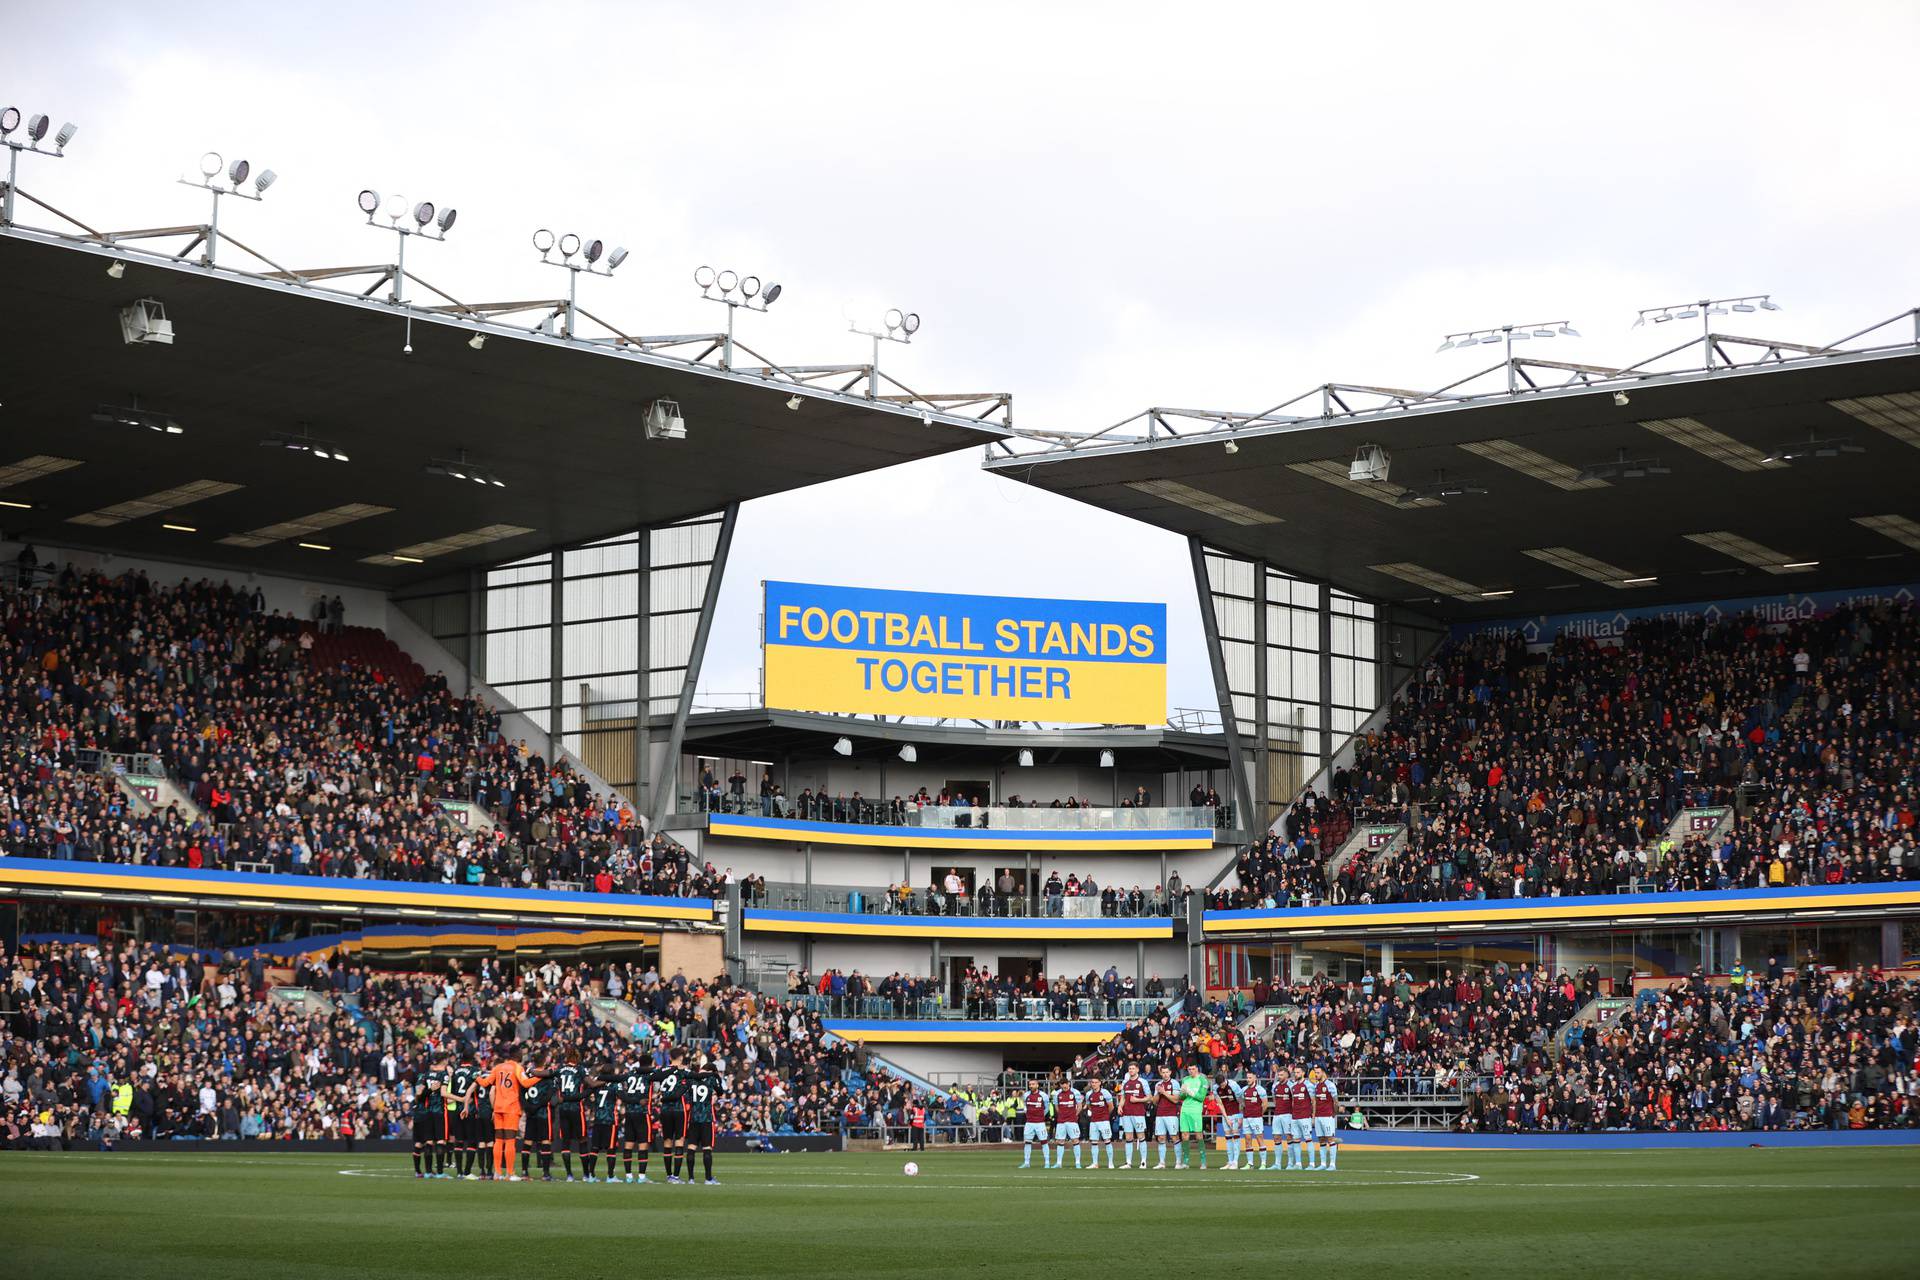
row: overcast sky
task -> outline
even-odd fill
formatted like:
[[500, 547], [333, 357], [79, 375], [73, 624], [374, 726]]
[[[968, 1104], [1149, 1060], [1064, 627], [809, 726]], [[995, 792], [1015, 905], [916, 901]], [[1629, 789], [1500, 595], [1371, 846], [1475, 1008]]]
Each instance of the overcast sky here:
[[[199, 220], [204, 203], [171, 181], [209, 147], [281, 173], [265, 205], [228, 207], [226, 227], [291, 266], [370, 261], [382, 251], [350, 204], [363, 185], [460, 208], [459, 227], [408, 264], [460, 297], [537, 296], [554, 285], [526, 242], [538, 225], [603, 237], [635, 251], [617, 280], [588, 282], [585, 301], [632, 333], [685, 332], [715, 325], [689, 278], [699, 262], [756, 272], [788, 289], [771, 314], [743, 319], [742, 337], [782, 363], [863, 360], [865, 341], [845, 332], [844, 307], [901, 305], [925, 317], [920, 340], [882, 359], [918, 390], [1010, 390], [1026, 426], [1093, 430], [1154, 403], [1256, 410], [1328, 379], [1436, 387], [1469, 370], [1437, 341], [1456, 328], [1568, 317], [1584, 338], [1557, 342], [1555, 356], [1602, 362], [1650, 353], [1652, 338], [1628, 331], [1636, 308], [1694, 297], [1771, 290], [1788, 309], [1763, 321], [1779, 337], [1828, 341], [1916, 303], [1920, 177], [1909, 135], [1920, 4], [1049, 5], [1027, 4], [64, 4], [13, 13], [0, 54], [0, 98], [82, 125], [68, 161], [37, 165], [31, 188], [100, 226]], [[758, 584], [763, 578], [1169, 602], [1175, 707], [1212, 705], [1183, 543], [1176, 538], [980, 472], [972, 452], [752, 504], [745, 510], [704, 689], [756, 689]]]

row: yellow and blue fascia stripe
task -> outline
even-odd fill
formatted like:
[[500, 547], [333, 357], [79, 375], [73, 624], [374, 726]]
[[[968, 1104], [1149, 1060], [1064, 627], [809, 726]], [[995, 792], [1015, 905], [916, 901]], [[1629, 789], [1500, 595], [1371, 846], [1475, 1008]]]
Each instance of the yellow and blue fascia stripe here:
[[1503, 924], [1525, 926], [1604, 922], [1621, 918], [1728, 915], [1761, 912], [1790, 914], [1799, 911], [1920, 906], [1920, 881], [1765, 889], [1533, 898], [1458, 902], [1328, 906], [1290, 909], [1208, 910], [1203, 919], [1207, 936], [1390, 927], [1450, 927], [1465, 924]]
[[1074, 919], [867, 915], [863, 914], [781, 910], [749, 907], [743, 910], [742, 926], [745, 931], [835, 936], [860, 936], [882, 938], [1095, 941], [1117, 940], [1132, 941], [1170, 940], [1173, 936], [1173, 922], [1166, 918], [1125, 919], [1109, 918]]
[[1213, 846], [1215, 833], [1209, 828], [1181, 828], [1129, 830], [1018, 830], [994, 828], [930, 828], [884, 825], [865, 825], [717, 813], [708, 816], [707, 831], [710, 836], [798, 843], [937, 850], [1028, 850], [1044, 854], [1059, 852], [1126, 852], [1139, 853], [1207, 849]]
[[1125, 1028], [1125, 1022], [1104, 1020], [1072, 1021], [971, 1020], [960, 1021], [823, 1018], [822, 1025], [827, 1033], [858, 1043], [903, 1043], [1000, 1045], [1009, 1044], [1077, 1044], [1100, 1043], [1119, 1035]]
[[144, 893], [192, 899], [237, 899], [270, 907], [304, 907], [345, 906], [427, 913], [446, 911], [475, 911], [583, 917], [613, 921], [713, 921], [716, 909], [711, 899], [483, 887], [95, 863], [0, 857], [0, 888]]

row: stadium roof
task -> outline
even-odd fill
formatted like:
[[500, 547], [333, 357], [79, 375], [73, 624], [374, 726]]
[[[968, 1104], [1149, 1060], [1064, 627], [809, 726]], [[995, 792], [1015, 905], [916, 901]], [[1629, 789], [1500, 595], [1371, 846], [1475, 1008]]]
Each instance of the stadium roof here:
[[[1374, 600], [1398, 601], [1449, 622], [1920, 582], [1920, 345], [1908, 340], [1913, 312], [1819, 348], [1714, 334], [1712, 370], [1699, 366], [1700, 337], [1662, 354], [1669, 366], [1694, 347], [1695, 368], [1661, 368], [1662, 356], [1628, 370], [1517, 360], [1474, 375], [1494, 385], [1430, 393], [1347, 386], [1316, 387], [1305, 409], [1244, 414], [1156, 408], [1095, 436], [1032, 436], [995, 446], [990, 469]], [[1369, 443], [1390, 455], [1388, 483], [1351, 483], [1348, 464]], [[1783, 461], [1775, 456], [1788, 445], [1815, 456]]]
[[[106, 238], [0, 227], [0, 277], [8, 282], [0, 332], [10, 372], [0, 396], [0, 521], [9, 537], [384, 588], [694, 516], [740, 501], [989, 442], [1005, 435], [1006, 396], [956, 396], [868, 395], [863, 366], [718, 368], [714, 334], [668, 340], [571, 338], [502, 320], [507, 305], [434, 307], [445, 294], [406, 307], [321, 285], [299, 273], [250, 273]], [[123, 342], [120, 309], [147, 297], [160, 301], [176, 335], [171, 345]], [[646, 439], [643, 412], [657, 398], [677, 400], [686, 421], [685, 440]], [[177, 421], [181, 435], [91, 420], [99, 406], [134, 407]], [[352, 461], [341, 466], [260, 442], [301, 431], [341, 447]], [[485, 487], [423, 472], [429, 463], [462, 452], [506, 485]]]

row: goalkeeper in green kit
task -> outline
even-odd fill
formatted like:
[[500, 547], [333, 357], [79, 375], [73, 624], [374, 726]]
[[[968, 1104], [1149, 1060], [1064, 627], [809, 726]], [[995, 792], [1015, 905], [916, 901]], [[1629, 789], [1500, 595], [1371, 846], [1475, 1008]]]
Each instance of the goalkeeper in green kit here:
[[1211, 1087], [1210, 1082], [1195, 1063], [1190, 1063], [1179, 1086], [1181, 1099], [1180, 1118], [1181, 1149], [1184, 1155], [1187, 1142], [1191, 1140], [1197, 1145], [1199, 1168], [1206, 1169], [1206, 1142], [1204, 1132], [1204, 1104]]

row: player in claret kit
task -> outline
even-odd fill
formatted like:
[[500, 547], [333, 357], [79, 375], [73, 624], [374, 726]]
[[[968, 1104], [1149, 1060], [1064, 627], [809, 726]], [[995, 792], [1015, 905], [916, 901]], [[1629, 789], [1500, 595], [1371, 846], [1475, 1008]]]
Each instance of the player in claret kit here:
[[1049, 1167], [1064, 1168], [1067, 1150], [1071, 1146], [1076, 1169], [1082, 1167], [1080, 1112], [1083, 1097], [1069, 1078], [1053, 1090], [1052, 1098], [1055, 1121], [1055, 1136], [1057, 1144], [1055, 1163]]
[[1333, 1080], [1321, 1069], [1315, 1068], [1310, 1077], [1313, 1105], [1313, 1122], [1316, 1145], [1316, 1164], [1312, 1167], [1325, 1171], [1334, 1171], [1337, 1167], [1338, 1127], [1338, 1096]]
[[1178, 1088], [1172, 1078], [1171, 1068], [1163, 1065], [1153, 1086], [1154, 1133], [1158, 1156], [1155, 1169], [1166, 1169], [1169, 1140], [1175, 1144], [1175, 1168], [1184, 1167], [1184, 1153], [1179, 1146], [1179, 1128], [1180, 1098]]
[[1126, 1074], [1119, 1088], [1119, 1121], [1122, 1144], [1125, 1148], [1122, 1168], [1134, 1168], [1133, 1161], [1137, 1149], [1140, 1170], [1147, 1168], [1147, 1150], [1146, 1119], [1151, 1097], [1151, 1086], [1140, 1076], [1138, 1063], [1129, 1063]]
[[1226, 1170], [1233, 1171], [1238, 1169], [1242, 1137], [1241, 1131], [1240, 1086], [1225, 1066], [1219, 1068], [1214, 1086], [1215, 1095], [1221, 1109], [1219, 1131], [1227, 1155]]
[[1240, 1085], [1240, 1100], [1242, 1117], [1241, 1130], [1247, 1158], [1244, 1166], [1248, 1171], [1268, 1169], [1269, 1165], [1268, 1153], [1270, 1149], [1266, 1119], [1268, 1096], [1263, 1084], [1249, 1070], [1244, 1072]]
[[1302, 1170], [1307, 1138], [1312, 1128], [1312, 1099], [1310, 1086], [1303, 1068], [1297, 1065], [1292, 1068], [1291, 1077], [1286, 1084], [1286, 1101], [1290, 1142], [1285, 1148], [1287, 1170]]
[[1115, 1169], [1113, 1121], [1116, 1102], [1114, 1096], [1098, 1078], [1091, 1079], [1085, 1094], [1085, 1111], [1087, 1127], [1087, 1139], [1091, 1152], [1089, 1167], [1096, 1170], [1099, 1166], [1101, 1150], [1105, 1151], [1108, 1170]]
[[1048, 1126], [1051, 1104], [1049, 1092], [1036, 1082], [1030, 1085], [1021, 1096], [1024, 1117], [1022, 1169], [1029, 1167], [1034, 1142], [1041, 1142], [1043, 1151], [1043, 1168], [1051, 1167], [1050, 1138]]

